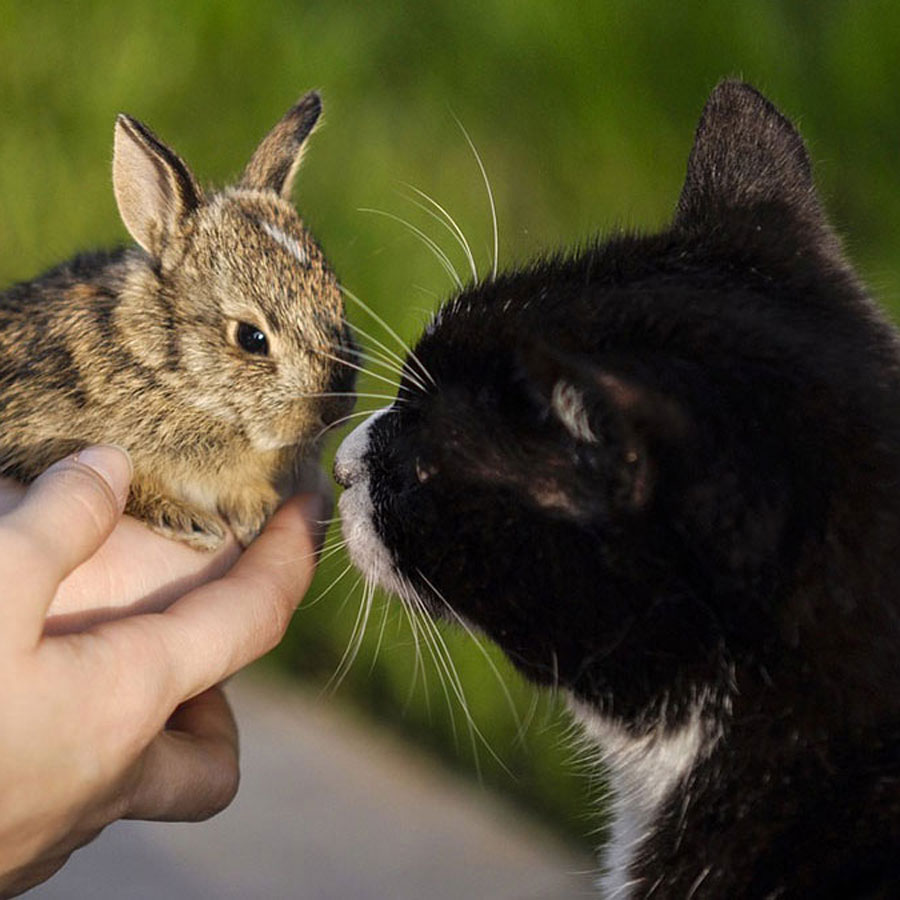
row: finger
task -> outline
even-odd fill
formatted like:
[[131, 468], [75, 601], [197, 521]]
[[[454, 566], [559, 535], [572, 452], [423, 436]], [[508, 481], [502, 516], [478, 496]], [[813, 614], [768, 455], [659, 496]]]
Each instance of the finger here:
[[237, 727], [228, 702], [220, 688], [213, 688], [184, 703], [172, 717], [166, 730], [149, 745], [138, 766], [136, 779], [128, 794], [123, 817], [128, 818], [173, 821], [199, 821], [209, 818], [224, 809], [235, 796], [239, 780]]
[[72, 847], [70, 851], [42, 858], [15, 871], [3, 873], [0, 879], [0, 897], [4, 898], [17, 896], [46, 881], [62, 868], [68, 860], [69, 856], [77, 847]]
[[49, 848], [38, 857], [15, 870], [2, 873], [0, 877], [0, 898], [15, 897], [46, 881], [64, 866], [73, 852], [96, 839], [109, 821], [104, 821], [103, 825], [77, 825], [65, 834], [59, 842]]
[[202, 551], [155, 533], [142, 523], [125, 515], [119, 522], [109, 537], [95, 554], [63, 580], [48, 611], [44, 629], [44, 635], [76, 632], [111, 619], [147, 612], [162, 612], [176, 599], [196, 587], [223, 576], [240, 556], [240, 547], [230, 532], [222, 547], [214, 551]]
[[10, 512], [0, 518], [0, 583], [4, 584], [6, 596], [3, 608], [5, 634], [19, 633], [35, 640], [40, 636], [46, 610], [60, 582], [103, 543], [122, 514], [132, 473], [130, 459], [124, 451], [109, 445], [88, 448], [53, 465], [32, 484], [19, 504]]
[[6, 514], [15, 508], [21, 501], [26, 491], [26, 486], [20, 482], [15, 481], [7, 478], [0, 478], [0, 515]]
[[140, 677], [147, 696], [136, 692], [135, 711], [177, 703], [225, 680], [228, 676], [270, 650], [280, 640], [299, 601], [309, 587], [315, 568], [316, 521], [321, 518], [321, 499], [314, 495], [304, 495], [285, 502], [225, 577], [187, 593], [161, 615], [131, 617], [103, 624], [91, 633], [117, 652], [116, 667], [132, 685]]

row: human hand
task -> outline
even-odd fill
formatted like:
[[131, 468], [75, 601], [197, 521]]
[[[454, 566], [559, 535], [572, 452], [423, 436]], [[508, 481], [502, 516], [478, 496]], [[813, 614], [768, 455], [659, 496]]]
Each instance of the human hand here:
[[[108, 537], [95, 553], [63, 579], [49, 608], [45, 625], [45, 635], [82, 630], [93, 624], [135, 613], [162, 611], [175, 599], [194, 587], [224, 575], [240, 554], [239, 543], [229, 533], [223, 546], [212, 552], [196, 550], [184, 543], [165, 538], [129, 516], [122, 516]], [[0, 479], [0, 516], [12, 510], [21, 502], [27, 489], [24, 485], [9, 479]]]
[[35, 482], [20, 501], [0, 517], [0, 582], [5, 586], [0, 615], [0, 795], [0, 896], [12, 896], [50, 877], [72, 853], [117, 818], [196, 820], [215, 814], [231, 802], [238, 780], [236, 727], [224, 697], [215, 685], [277, 644], [313, 574], [315, 549], [312, 522], [323, 516], [320, 497], [297, 497], [286, 503], [224, 577], [188, 592], [160, 613], [130, 615], [71, 634], [45, 635], [45, 616], [62, 583], [104, 543], [121, 515], [131, 472], [126, 457], [114, 448], [93, 448], [55, 465]]

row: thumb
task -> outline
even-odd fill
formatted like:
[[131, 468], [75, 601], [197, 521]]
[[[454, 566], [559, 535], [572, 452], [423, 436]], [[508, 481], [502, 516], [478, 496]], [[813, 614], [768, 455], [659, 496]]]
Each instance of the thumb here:
[[12, 597], [20, 599], [9, 604], [19, 608], [17, 618], [23, 621], [23, 604], [30, 610], [28, 620], [39, 614], [32, 624], [40, 631], [46, 611], [60, 582], [75, 568], [94, 553], [105, 540], [122, 514], [132, 474], [130, 458], [124, 450], [113, 446], [102, 445], [87, 448], [54, 464], [34, 481], [17, 507], [0, 519], [0, 578], [11, 590]]

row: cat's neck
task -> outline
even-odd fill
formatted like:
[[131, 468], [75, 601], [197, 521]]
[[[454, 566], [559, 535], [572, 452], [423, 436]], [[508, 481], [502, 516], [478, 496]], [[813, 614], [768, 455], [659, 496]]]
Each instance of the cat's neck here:
[[[571, 710], [582, 725], [592, 766], [605, 776], [610, 793], [601, 799], [610, 818], [600, 860], [600, 896], [620, 900], [746, 896], [813, 896], [820, 885], [834, 883], [833, 896], [893, 896], [897, 878], [895, 825], [900, 809], [900, 781], [896, 777], [900, 732], [899, 722], [818, 734], [783, 729], [796, 718], [771, 711], [750, 715], [743, 695], [733, 700], [702, 698], [672, 725], [661, 715], [658, 724], [638, 729], [581, 701], [570, 700]], [[846, 835], [853, 831], [853, 851], [848, 853]], [[793, 796], [808, 798], [802, 805], [787, 801]]]
[[637, 734], [619, 719], [602, 714], [583, 702], [572, 699], [569, 707], [582, 726], [590, 755], [602, 766], [608, 779], [610, 796], [604, 798], [611, 819], [601, 859], [601, 876], [598, 884], [604, 898], [628, 898], [637, 882], [632, 873], [632, 865], [642, 854], [643, 847], [655, 828], [663, 804], [683, 782], [699, 761], [707, 756], [716, 742], [719, 732], [712, 717], [707, 715], [705, 702], [699, 699], [681, 724], [671, 727], [661, 723]]

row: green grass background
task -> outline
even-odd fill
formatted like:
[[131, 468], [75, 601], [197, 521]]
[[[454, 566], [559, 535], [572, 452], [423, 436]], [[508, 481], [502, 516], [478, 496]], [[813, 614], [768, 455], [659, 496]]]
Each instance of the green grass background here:
[[[491, 225], [485, 187], [456, 119], [464, 124], [485, 160], [498, 204], [501, 267], [619, 225], [653, 228], [668, 219], [676, 200], [696, 120], [708, 90], [723, 76], [740, 76], [756, 84], [799, 123], [811, 149], [820, 186], [854, 260], [883, 303], [897, 310], [900, 273], [895, 254], [900, 216], [900, 77], [900, 6], [894, 2], [672, 2], [504, 0], [358, 3], [341, 0], [226, 2], [52, 2], [48, 0], [1, 0], [0, 5], [0, 283], [27, 278], [76, 250], [124, 241], [109, 180], [113, 117], [124, 110], [145, 121], [186, 158], [203, 181], [222, 184], [238, 173], [258, 140], [302, 92], [315, 86], [324, 95], [326, 124], [315, 136], [297, 185], [297, 203], [344, 281], [410, 341], [452, 285], [429, 251], [398, 223], [358, 210], [368, 206], [407, 218], [444, 246], [462, 272], [463, 260], [446, 231], [403, 197], [406, 182], [426, 191], [451, 210], [472, 243], [482, 273], [490, 266]], [[568, 746], [558, 700], [529, 690], [492, 650], [490, 666], [467, 636], [442, 628], [480, 736], [471, 734], [451, 689], [448, 701], [432, 663], [416, 676], [413, 636], [395, 605], [377, 606], [359, 656], [331, 702], [344, 702], [399, 728], [486, 784], [515, 795], [566, 834], [582, 836], [599, 821], [585, 800], [588, 784]], [[316, 685], [325, 685], [338, 664], [355, 621], [360, 593], [350, 572], [320, 600], [303, 606], [273, 663]], [[324, 563], [308, 600], [320, 596], [347, 564], [338, 556]], [[365, 315], [351, 309], [351, 319], [389, 341]], [[496, 665], [518, 711], [513, 715], [492, 667]], [[364, 378], [360, 390], [379, 392], [387, 386]]]

